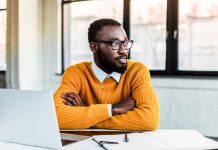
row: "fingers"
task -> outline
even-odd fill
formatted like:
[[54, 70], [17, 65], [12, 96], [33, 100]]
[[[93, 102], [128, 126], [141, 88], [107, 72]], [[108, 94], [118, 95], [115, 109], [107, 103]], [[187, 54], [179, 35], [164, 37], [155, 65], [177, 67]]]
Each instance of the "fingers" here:
[[84, 106], [84, 105], [79, 95], [71, 92], [65, 92], [67, 93], [62, 93], [61, 97], [64, 99], [62, 100], [64, 104], [72, 106]]
[[75, 102], [77, 106], [84, 106], [83, 102], [78, 94], [72, 93], [70, 93], [69, 96], [74, 99]]
[[135, 110], [133, 109], [136, 108], [135, 101], [136, 100], [131, 97], [129, 97], [125, 99], [116, 104], [113, 104], [112, 107], [112, 115], [119, 115], [127, 113], [129, 111]]
[[75, 100], [67, 94], [63, 94], [60, 96], [64, 99], [62, 100], [64, 104], [72, 106], [76, 106], [77, 104]]
[[69, 96], [74, 99], [75, 103], [80, 106], [82, 104], [83, 104], [81, 99], [79, 95], [72, 93], [71, 92]]
[[62, 102], [66, 105], [74, 106], [72, 105], [74, 104], [72, 104], [67, 100], [63, 99]]
[[129, 110], [134, 110], [132, 109], [136, 108], [136, 103], [135, 98], [134, 100], [131, 96], [128, 100], [130, 100], [128, 102]]

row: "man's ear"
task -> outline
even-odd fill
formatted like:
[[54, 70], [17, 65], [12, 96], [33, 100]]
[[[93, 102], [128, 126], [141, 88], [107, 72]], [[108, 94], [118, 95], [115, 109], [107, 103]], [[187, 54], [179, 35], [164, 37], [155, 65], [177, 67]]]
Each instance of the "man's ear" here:
[[90, 42], [89, 44], [90, 48], [93, 53], [96, 53], [98, 49], [98, 47], [97, 43], [93, 42]]

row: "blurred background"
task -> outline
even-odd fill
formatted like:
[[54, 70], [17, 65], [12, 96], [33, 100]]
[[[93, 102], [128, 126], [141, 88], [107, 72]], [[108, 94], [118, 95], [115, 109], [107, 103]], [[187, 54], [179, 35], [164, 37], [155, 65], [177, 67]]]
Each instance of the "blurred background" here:
[[0, 88], [10, 88], [26, 90], [45, 90], [54, 92], [60, 83], [63, 71], [70, 65], [83, 61], [92, 61], [93, 57], [88, 45], [88, 39], [87, 35], [89, 24], [97, 19], [104, 18], [112, 18], [117, 20], [122, 24], [130, 39], [134, 40], [134, 44], [130, 52], [130, 59], [141, 61], [148, 66], [151, 71], [152, 83], [158, 95], [159, 99], [161, 113], [160, 124], [160, 129], [195, 129], [207, 136], [214, 137], [218, 137], [218, 73], [218, 0], [30, 0], [0, 0]]

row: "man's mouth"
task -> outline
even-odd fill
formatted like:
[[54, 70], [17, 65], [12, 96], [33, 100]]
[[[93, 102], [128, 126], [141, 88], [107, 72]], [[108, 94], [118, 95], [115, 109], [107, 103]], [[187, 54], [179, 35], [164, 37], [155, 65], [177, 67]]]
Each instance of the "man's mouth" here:
[[127, 57], [126, 56], [122, 56], [117, 59], [119, 63], [124, 64], [127, 62]]

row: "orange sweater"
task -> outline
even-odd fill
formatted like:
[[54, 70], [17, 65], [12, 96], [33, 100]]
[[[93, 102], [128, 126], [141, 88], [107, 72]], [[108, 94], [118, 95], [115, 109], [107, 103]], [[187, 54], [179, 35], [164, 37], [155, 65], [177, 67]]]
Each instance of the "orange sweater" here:
[[[109, 78], [105, 79], [103, 83], [100, 83], [92, 71], [91, 62], [85, 62], [78, 64], [70, 66], [64, 73], [60, 87], [58, 89], [54, 95], [54, 99], [56, 107], [57, 116], [60, 128], [70, 128], [77, 129], [94, 127], [97, 128], [122, 129], [127, 130], [153, 130], [157, 128], [159, 123], [159, 107], [157, 97], [151, 84], [150, 76], [149, 71], [146, 66], [139, 62], [128, 60], [127, 65], [127, 70], [122, 74], [119, 84], [113, 78]], [[125, 114], [109, 117], [108, 112], [107, 104], [113, 104], [117, 103], [122, 100], [129, 97], [132, 96], [136, 101], [136, 108], [132, 111], [130, 111]], [[78, 107], [66, 105], [62, 102], [61, 94], [64, 92], [73, 92], [79, 95], [84, 102], [85, 107]]]

